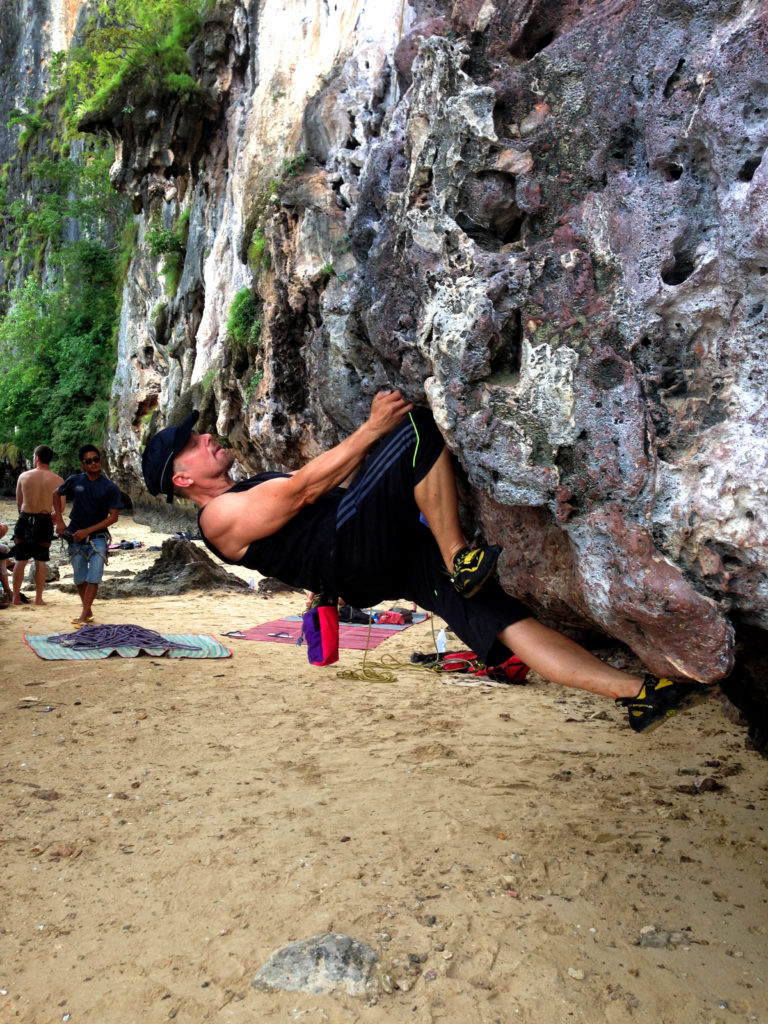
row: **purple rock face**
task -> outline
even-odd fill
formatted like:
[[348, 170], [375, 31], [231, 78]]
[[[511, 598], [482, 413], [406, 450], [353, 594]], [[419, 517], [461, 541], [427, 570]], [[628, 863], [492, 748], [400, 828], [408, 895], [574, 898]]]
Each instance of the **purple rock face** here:
[[504, 545], [502, 578], [512, 591], [552, 618], [596, 626], [627, 643], [656, 672], [712, 681], [729, 673], [733, 662], [733, 621], [768, 626], [766, 333], [764, 304], [768, 259], [763, 155], [768, 137], [766, 5], [699, 2], [498, 4], [486, 25], [479, 5], [457, 5], [451, 39], [443, 21], [420, 27], [398, 47], [398, 74], [411, 86], [365, 168], [351, 233], [362, 269], [357, 308], [370, 349], [370, 363], [415, 400], [429, 402], [474, 491], [477, 513], [490, 537]]

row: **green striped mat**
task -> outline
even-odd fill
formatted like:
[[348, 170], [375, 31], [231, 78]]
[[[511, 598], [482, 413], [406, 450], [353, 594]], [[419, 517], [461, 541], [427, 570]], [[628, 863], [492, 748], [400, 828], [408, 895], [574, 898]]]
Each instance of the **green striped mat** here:
[[74, 649], [61, 644], [49, 642], [49, 637], [58, 634], [36, 635], [25, 634], [24, 639], [28, 646], [43, 660], [94, 660], [103, 659], [115, 653], [122, 657], [133, 658], [142, 653], [155, 657], [164, 656], [172, 658], [230, 658], [233, 652], [210, 635], [187, 634], [161, 634], [164, 638], [171, 642], [196, 645], [196, 650], [185, 650], [163, 647], [142, 648], [134, 646], [126, 647], [116, 647], [112, 646], [94, 649]]

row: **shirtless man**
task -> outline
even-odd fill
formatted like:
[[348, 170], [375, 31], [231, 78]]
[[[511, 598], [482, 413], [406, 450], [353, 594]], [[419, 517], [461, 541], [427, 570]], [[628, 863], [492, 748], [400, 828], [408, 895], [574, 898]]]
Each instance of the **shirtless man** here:
[[61, 477], [50, 470], [49, 464], [55, 455], [48, 445], [40, 445], [35, 449], [33, 457], [33, 468], [21, 474], [17, 482], [16, 494], [19, 517], [14, 530], [14, 545], [11, 552], [15, 560], [13, 575], [13, 605], [22, 605], [21, 587], [27, 562], [31, 557], [36, 561], [35, 579], [36, 605], [44, 605], [43, 592], [46, 579], [46, 565], [49, 559], [51, 542], [54, 535], [52, 513], [53, 507], [53, 493], [63, 482]]

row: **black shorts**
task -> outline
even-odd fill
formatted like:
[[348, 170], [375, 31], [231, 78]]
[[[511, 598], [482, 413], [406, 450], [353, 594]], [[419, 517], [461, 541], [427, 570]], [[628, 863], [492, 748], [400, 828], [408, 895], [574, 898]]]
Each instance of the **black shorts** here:
[[385, 438], [366, 461], [340, 503], [337, 511], [336, 564], [339, 596], [356, 607], [369, 607], [383, 600], [409, 599], [443, 617], [459, 638], [487, 664], [500, 664], [513, 653], [497, 641], [497, 635], [507, 626], [532, 615], [529, 609], [510, 596], [494, 581], [488, 581], [472, 599], [460, 597], [453, 588], [438, 547], [428, 527], [422, 521], [414, 497], [414, 487], [424, 478], [444, 449], [444, 441], [428, 410], [418, 408]]
[[[383, 598], [408, 596], [402, 590], [405, 566], [409, 564], [419, 543], [417, 529], [420, 522], [420, 513], [414, 498], [414, 488], [430, 470], [444, 449], [444, 441], [427, 409], [416, 409], [377, 444], [338, 504], [336, 519], [336, 565], [340, 596], [358, 607], [366, 607]], [[363, 600], [362, 595], [379, 595]]]
[[11, 549], [11, 556], [20, 561], [26, 561], [32, 559], [42, 562], [49, 562], [50, 546], [54, 536], [53, 520], [50, 514], [33, 514], [21, 512], [15, 527], [13, 539], [14, 543]]

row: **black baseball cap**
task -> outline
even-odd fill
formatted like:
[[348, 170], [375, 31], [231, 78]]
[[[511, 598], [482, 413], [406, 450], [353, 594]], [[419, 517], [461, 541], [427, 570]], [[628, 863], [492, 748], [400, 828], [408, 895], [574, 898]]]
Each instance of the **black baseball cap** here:
[[185, 446], [189, 440], [193, 427], [200, 413], [195, 409], [179, 426], [165, 428], [154, 435], [146, 445], [142, 458], [142, 471], [147, 488], [152, 495], [165, 494], [167, 503], [173, 502], [173, 460]]

